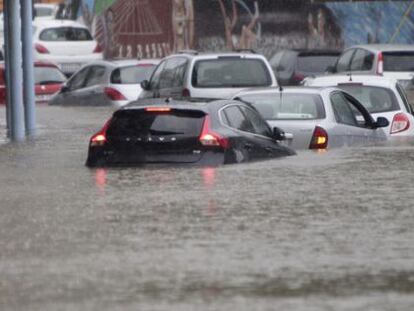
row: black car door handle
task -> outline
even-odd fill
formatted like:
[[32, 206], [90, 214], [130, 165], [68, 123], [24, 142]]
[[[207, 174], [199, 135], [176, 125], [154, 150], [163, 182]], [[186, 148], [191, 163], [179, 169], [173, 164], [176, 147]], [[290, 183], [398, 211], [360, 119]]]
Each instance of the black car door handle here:
[[274, 149], [271, 147], [265, 147], [266, 152], [271, 153], [273, 153]]
[[244, 146], [245, 149], [248, 150], [252, 150], [253, 148], [253, 144], [247, 143], [245, 143]]

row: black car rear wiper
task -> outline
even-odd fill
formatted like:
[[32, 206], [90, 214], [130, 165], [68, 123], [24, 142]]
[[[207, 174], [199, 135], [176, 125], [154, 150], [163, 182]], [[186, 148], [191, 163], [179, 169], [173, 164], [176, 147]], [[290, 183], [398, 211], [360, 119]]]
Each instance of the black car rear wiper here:
[[150, 130], [149, 133], [153, 135], [177, 135], [184, 134], [184, 132], [165, 131]]
[[44, 80], [46, 81], [41, 81], [36, 84], [42, 85], [53, 84], [64, 83], [64, 81], [52, 80]]

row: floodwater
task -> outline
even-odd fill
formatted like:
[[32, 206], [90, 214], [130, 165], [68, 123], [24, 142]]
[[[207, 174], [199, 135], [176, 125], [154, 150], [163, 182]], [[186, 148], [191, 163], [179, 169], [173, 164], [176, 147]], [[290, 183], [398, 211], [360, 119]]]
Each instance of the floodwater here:
[[[41, 106], [38, 110], [38, 139], [22, 144], [5, 144], [0, 141], [0, 310], [304, 310], [358, 310], [365, 311], [392, 310], [413, 311], [414, 304], [414, 143], [338, 150], [323, 153], [303, 152], [294, 157], [263, 162], [208, 168], [170, 168], [166, 167], [107, 169], [89, 169], [84, 166], [89, 136], [97, 131], [111, 113], [107, 108], [68, 108]], [[4, 107], [0, 110], [0, 137], [4, 131]]]

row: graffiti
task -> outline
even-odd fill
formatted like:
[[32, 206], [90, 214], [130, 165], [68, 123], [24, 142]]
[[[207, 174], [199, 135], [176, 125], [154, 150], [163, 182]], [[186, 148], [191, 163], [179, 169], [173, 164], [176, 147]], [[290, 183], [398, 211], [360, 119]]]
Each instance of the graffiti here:
[[194, 9], [192, 0], [172, 0], [172, 26], [174, 38], [174, 51], [176, 51], [188, 49], [192, 49], [194, 44]]
[[269, 57], [282, 48], [341, 49], [348, 45], [370, 42], [414, 43], [414, 10], [409, 10], [410, 1], [371, 1], [345, 2], [335, 1], [322, 3], [318, 2], [291, 0], [71, 0], [78, 3], [78, 16], [91, 30], [104, 50], [106, 58], [160, 58], [180, 50], [193, 49], [205, 51], [215, 51], [249, 49], [254, 49]]

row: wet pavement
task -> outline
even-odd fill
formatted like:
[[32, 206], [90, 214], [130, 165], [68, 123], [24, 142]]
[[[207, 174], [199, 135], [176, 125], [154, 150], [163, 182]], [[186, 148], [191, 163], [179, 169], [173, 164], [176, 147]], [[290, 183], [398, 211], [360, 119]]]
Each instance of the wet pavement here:
[[[171, 168], [167, 167], [107, 169], [89, 169], [84, 166], [89, 136], [98, 130], [112, 111], [106, 108], [68, 108], [41, 106], [38, 110], [39, 133], [36, 140], [18, 144], [0, 144], [0, 310], [294, 310], [414, 310], [414, 292], [414, 143], [337, 150], [324, 153], [301, 152], [294, 157], [263, 162], [208, 168]], [[0, 137], [4, 129], [4, 108], [0, 108]]]

